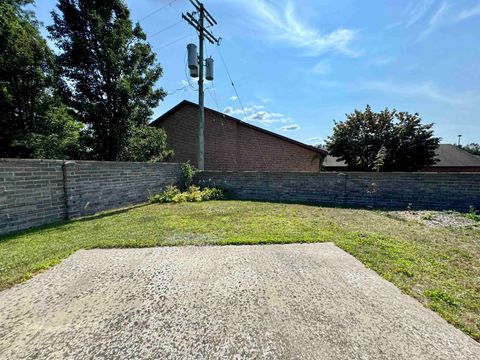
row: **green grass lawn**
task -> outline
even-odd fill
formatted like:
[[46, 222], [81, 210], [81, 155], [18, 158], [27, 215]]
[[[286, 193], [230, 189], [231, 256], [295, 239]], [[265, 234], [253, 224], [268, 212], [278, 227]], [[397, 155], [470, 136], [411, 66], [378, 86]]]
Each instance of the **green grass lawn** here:
[[79, 249], [122, 247], [140, 247], [173, 245], [244, 244], [256, 244], [330, 241], [353, 255], [367, 266], [428, 307], [436, 311], [448, 321], [480, 342], [480, 226], [464, 228], [431, 228], [414, 221], [401, 220], [385, 212], [273, 203], [228, 201], [213, 201], [202, 203], [147, 205], [121, 211], [116, 211], [0, 238], [0, 290], [29, 278], [37, 272], [49, 268]]

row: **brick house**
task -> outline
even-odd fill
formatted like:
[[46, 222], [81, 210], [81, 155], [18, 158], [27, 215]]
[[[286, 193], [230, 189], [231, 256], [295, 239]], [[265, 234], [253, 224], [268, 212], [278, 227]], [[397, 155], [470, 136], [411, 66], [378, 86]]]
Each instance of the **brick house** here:
[[[320, 164], [328, 152], [255, 126], [209, 108], [205, 108], [205, 170], [242, 171], [297, 172], [320, 172]], [[163, 128], [167, 134], [167, 146], [175, 152], [172, 162], [184, 162], [189, 161], [197, 167], [198, 151], [198, 106], [192, 102], [184, 100], [154, 121], [149, 125]]]

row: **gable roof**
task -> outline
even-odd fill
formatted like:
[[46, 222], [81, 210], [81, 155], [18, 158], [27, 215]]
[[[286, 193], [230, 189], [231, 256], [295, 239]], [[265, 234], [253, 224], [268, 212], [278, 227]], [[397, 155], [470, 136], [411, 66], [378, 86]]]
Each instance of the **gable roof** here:
[[[225, 119], [236, 122], [238, 124], [277, 138], [305, 148], [312, 151], [319, 153], [323, 155], [327, 155], [327, 151], [295, 140], [264, 129], [250, 124], [236, 118], [212, 109], [205, 107], [205, 113], [209, 112], [215, 115], [220, 116]], [[177, 111], [186, 106], [192, 106], [198, 108], [198, 105], [194, 103], [187, 100], [183, 100], [148, 125], [153, 126], [157, 126], [163, 121]]]
[[438, 149], [436, 151], [436, 157], [439, 161], [433, 166], [459, 166], [466, 167], [473, 166], [480, 167], [480, 158], [454, 145], [448, 144], [440, 144]]
[[[480, 158], [454, 145], [448, 144], [440, 144], [436, 150], [436, 154], [435, 158], [439, 161], [429, 167], [480, 167]], [[323, 167], [347, 167], [347, 164], [343, 161], [333, 156], [328, 155], [325, 159], [323, 163]]]

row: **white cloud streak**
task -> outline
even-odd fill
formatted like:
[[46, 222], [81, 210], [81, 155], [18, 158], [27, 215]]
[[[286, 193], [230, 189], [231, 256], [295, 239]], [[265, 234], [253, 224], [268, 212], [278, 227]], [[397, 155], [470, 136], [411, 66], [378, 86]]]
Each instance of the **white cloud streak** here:
[[430, 8], [435, 2], [435, 0], [414, 0], [410, 2], [410, 3], [406, 11], [408, 19], [405, 24], [406, 27], [410, 27], [416, 23], [425, 16]]
[[335, 30], [328, 33], [322, 33], [318, 30], [299, 20], [296, 14], [294, 5], [292, 1], [288, 1], [283, 9], [279, 8], [278, 3], [274, 6], [264, 0], [249, 0], [241, 3], [249, 7], [251, 11], [258, 19], [260, 24], [268, 33], [269, 37], [275, 40], [283, 42], [294, 47], [304, 49], [307, 56], [318, 56], [327, 52], [334, 51], [339, 52], [352, 57], [356, 57], [361, 54], [358, 50], [353, 50], [351, 46], [357, 35], [357, 31], [351, 29], [341, 28]]
[[417, 40], [421, 40], [428, 36], [429, 35], [440, 25], [444, 18], [449, 8], [449, 5], [445, 2], [442, 3], [442, 4], [433, 15], [429, 21], [428, 24], [427, 28], [421, 33]]
[[475, 6], [469, 9], [464, 10], [459, 13], [455, 18], [455, 21], [461, 21], [480, 15], [480, 3]]
[[279, 128], [278, 130], [281, 131], [295, 131], [300, 129], [300, 126], [297, 124], [290, 124], [292, 125], [287, 125]]

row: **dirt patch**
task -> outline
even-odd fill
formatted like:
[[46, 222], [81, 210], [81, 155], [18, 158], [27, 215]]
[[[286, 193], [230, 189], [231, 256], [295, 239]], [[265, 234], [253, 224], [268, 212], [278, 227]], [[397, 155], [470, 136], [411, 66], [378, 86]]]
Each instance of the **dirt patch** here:
[[390, 216], [409, 221], [414, 221], [419, 222], [427, 226], [432, 227], [468, 227], [472, 226], [479, 225], [479, 222], [472, 219], [467, 218], [462, 214], [457, 212], [435, 211], [391, 211], [387, 213], [390, 215]]

